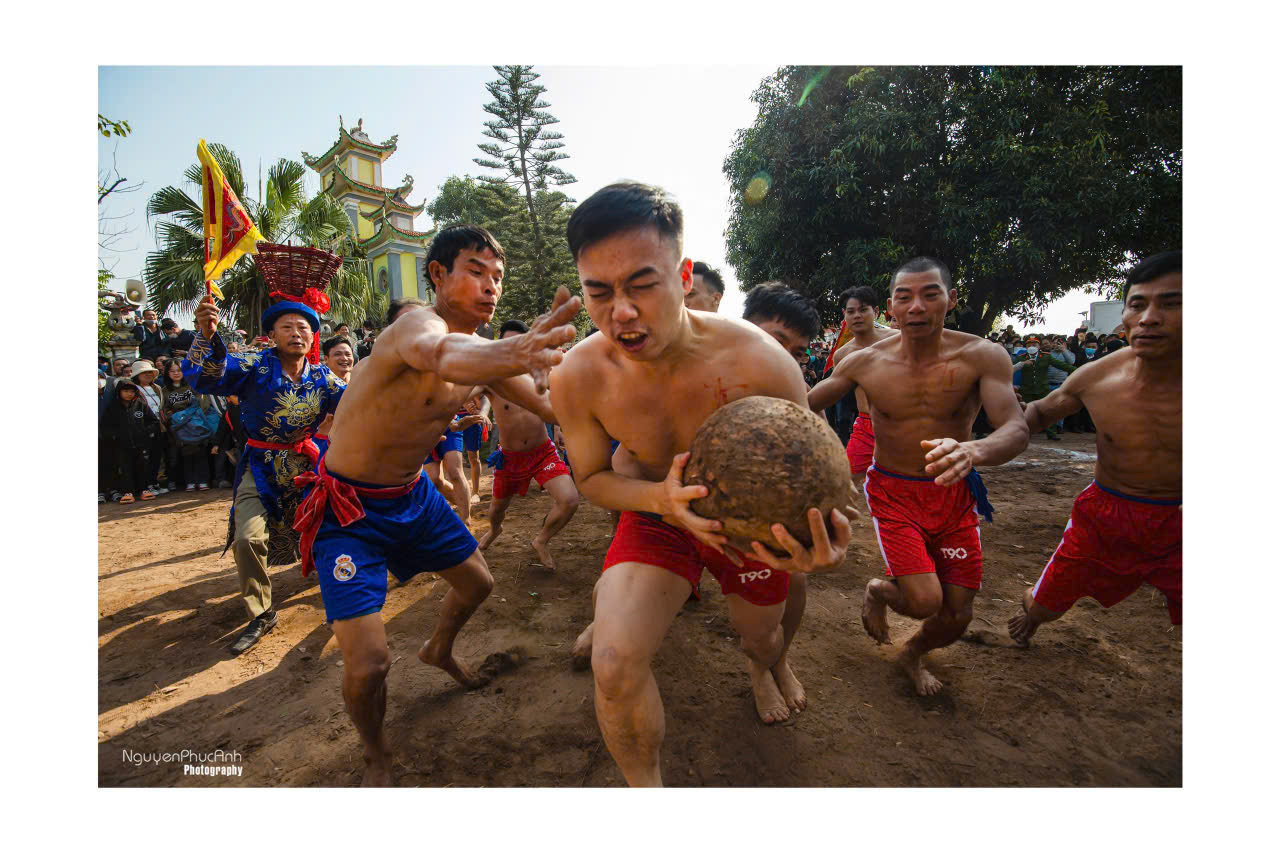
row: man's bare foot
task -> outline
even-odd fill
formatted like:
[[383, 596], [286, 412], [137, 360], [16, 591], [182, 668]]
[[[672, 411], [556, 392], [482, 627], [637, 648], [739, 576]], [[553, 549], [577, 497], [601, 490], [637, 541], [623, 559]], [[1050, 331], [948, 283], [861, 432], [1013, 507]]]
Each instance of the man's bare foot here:
[[869, 582], [864, 594], [864, 599], [861, 614], [862, 624], [868, 635], [881, 644], [890, 644], [888, 630], [886, 604], [879, 600], [871, 591], [871, 582]]
[[537, 554], [541, 563], [546, 569], [551, 570], [557, 569], [548, 547], [549, 543], [541, 542], [536, 538], [531, 541], [531, 545]]
[[418, 656], [421, 661], [429, 665], [435, 666], [443, 670], [464, 686], [471, 689], [480, 687], [491, 681], [492, 675], [477, 675], [455, 658], [451, 653], [447, 654], [436, 648], [432, 648], [432, 640], [427, 640], [419, 651]]
[[395, 785], [391, 771], [390, 757], [384, 755], [377, 762], [366, 756], [365, 761], [366, 766], [362, 781], [362, 787], [391, 787]]
[[772, 667], [771, 671], [775, 682], [788, 707], [793, 711], [799, 712], [804, 710], [807, 706], [807, 700], [804, 690], [785, 658]]
[[899, 656], [898, 661], [913, 683], [918, 694], [922, 696], [928, 696], [936, 694], [943, 689], [943, 684], [923, 666], [923, 655], [915, 652], [912, 644], [908, 644]]
[[757, 712], [762, 722], [768, 725], [786, 721], [790, 714], [787, 703], [780, 691], [771, 671], [752, 660], [748, 659], [747, 665]]
[[483, 551], [500, 535], [502, 529], [500, 525], [496, 528], [491, 525], [489, 529], [480, 540], [478, 544], [479, 549]]
[[591, 623], [582, 631], [573, 644], [571, 651], [573, 670], [584, 670], [590, 668], [591, 664], [593, 631], [594, 623]]
[[1029, 647], [1031, 638], [1040, 624], [1032, 620], [1029, 613], [1030, 609], [1034, 603], [1033, 588], [1028, 588], [1022, 597], [1021, 602], [1022, 612], [1009, 619], [1008, 624], [1009, 634], [1016, 644], [1024, 648]]

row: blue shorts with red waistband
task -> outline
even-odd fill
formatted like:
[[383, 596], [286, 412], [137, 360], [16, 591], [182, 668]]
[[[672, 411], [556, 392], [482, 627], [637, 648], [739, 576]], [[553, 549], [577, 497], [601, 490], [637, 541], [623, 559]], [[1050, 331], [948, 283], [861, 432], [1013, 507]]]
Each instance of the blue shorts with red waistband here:
[[[347, 620], [382, 611], [388, 588], [388, 570], [403, 582], [422, 572], [439, 572], [464, 562], [476, 549], [478, 543], [427, 477], [420, 477], [411, 490], [402, 496], [386, 499], [359, 495], [366, 516], [343, 528], [329, 507], [326, 511], [312, 550], [328, 622]], [[354, 486], [357, 490], [387, 488], [376, 484], [364, 483], [329, 472], [331, 477]]]

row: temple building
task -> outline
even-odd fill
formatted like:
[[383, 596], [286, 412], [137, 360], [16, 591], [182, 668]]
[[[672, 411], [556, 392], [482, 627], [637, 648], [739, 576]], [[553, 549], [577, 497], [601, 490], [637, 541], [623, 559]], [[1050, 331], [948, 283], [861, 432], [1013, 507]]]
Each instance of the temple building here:
[[302, 152], [303, 161], [320, 175], [322, 189], [342, 204], [350, 219], [360, 247], [366, 252], [370, 280], [379, 293], [388, 294], [393, 299], [415, 297], [434, 302], [434, 295], [426, 283], [424, 265], [431, 233], [414, 230], [414, 217], [423, 212], [427, 203], [412, 205], [406, 200], [413, 187], [413, 178], [407, 174], [395, 188], [384, 187], [383, 165], [396, 151], [397, 135], [381, 143], [373, 143], [363, 130], [362, 118], [354, 129], [345, 129], [340, 115], [338, 140], [318, 158]]

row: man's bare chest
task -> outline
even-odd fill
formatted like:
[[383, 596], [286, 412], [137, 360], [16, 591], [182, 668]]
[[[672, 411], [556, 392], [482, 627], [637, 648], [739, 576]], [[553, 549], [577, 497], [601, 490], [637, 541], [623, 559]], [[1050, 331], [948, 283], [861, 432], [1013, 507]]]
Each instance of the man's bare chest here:
[[923, 417], [946, 418], [964, 413], [977, 402], [979, 376], [971, 366], [958, 358], [907, 367], [900, 363], [888, 363], [876, 366], [859, 386], [866, 392], [870, 404], [882, 415], [892, 420], [905, 420]]

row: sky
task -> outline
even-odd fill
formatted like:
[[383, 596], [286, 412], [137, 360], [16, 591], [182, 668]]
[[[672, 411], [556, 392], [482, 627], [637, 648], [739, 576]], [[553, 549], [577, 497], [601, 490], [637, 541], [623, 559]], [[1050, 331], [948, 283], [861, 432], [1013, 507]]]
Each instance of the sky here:
[[[140, 278], [147, 252], [155, 249], [154, 228], [145, 218], [147, 196], [165, 186], [182, 184], [182, 172], [195, 161], [198, 140], [224, 143], [240, 156], [251, 196], [256, 193], [259, 160], [263, 173], [279, 158], [323, 154], [337, 138], [339, 114], [349, 129], [362, 117], [366, 133], [378, 143], [397, 133], [398, 150], [384, 165], [383, 183], [394, 187], [406, 173], [415, 179], [411, 202], [431, 201], [439, 185], [451, 175], [488, 173], [474, 163], [487, 115], [482, 106], [493, 99], [483, 86], [497, 76], [490, 66], [418, 67], [99, 67], [98, 112], [130, 123], [131, 135], [98, 140], [98, 170], [115, 167], [137, 191], [109, 199], [103, 208], [131, 231], [101, 258], [119, 279]], [[675, 195], [685, 211], [685, 254], [722, 270], [727, 287], [720, 311], [740, 317], [744, 297], [733, 269], [725, 262], [724, 232], [729, 214], [730, 189], [721, 169], [737, 131], [752, 124], [756, 113], [749, 96], [777, 65], [711, 65], [600, 67], [535, 65], [569, 157], [558, 164], [579, 180], [563, 189], [578, 202], [609, 182], [627, 177], [662, 186]], [[1041, 330], [1069, 332], [1094, 297], [1075, 290], [1051, 306]], [[308, 193], [319, 192], [318, 175], [308, 169]], [[424, 212], [414, 223], [418, 230], [430, 230], [430, 218]], [[185, 326], [191, 318], [173, 314]], [[199, 188], [184, 187], [195, 197]]]

